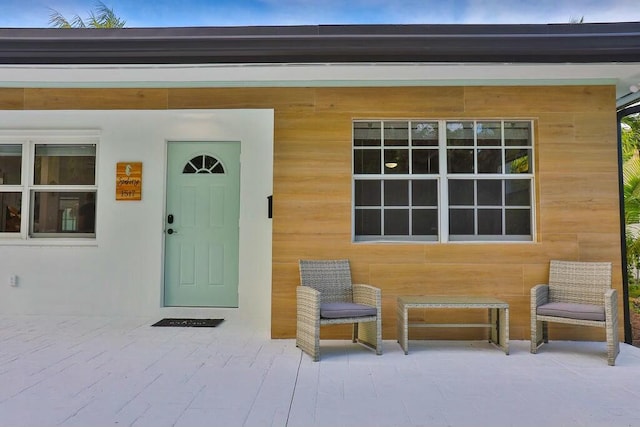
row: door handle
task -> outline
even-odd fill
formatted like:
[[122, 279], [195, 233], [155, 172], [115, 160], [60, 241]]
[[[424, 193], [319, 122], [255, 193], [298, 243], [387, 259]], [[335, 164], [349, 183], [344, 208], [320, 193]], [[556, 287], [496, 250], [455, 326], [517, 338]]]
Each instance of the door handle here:
[[171, 228], [170, 227], [167, 231], [167, 233], [171, 235], [172, 234], [177, 234], [177, 231], [176, 231]]

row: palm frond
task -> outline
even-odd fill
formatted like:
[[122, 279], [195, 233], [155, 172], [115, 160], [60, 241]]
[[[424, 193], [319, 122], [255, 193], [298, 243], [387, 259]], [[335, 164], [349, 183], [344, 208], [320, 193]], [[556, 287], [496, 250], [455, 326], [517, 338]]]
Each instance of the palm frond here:
[[103, 2], [99, 2], [96, 6], [97, 15], [91, 12], [92, 23], [93, 22], [95, 26], [92, 28], [120, 28], [124, 27], [126, 22], [118, 17], [115, 13], [113, 9], [106, 6]]
[[86, 28], [87, 26], [83, 20], [79, 15], [75, 15], [72, 21], [72, 26], [75, 28]]
[[101, 0], [95, 7], [96, 11], [91, 11], [88, 18], [84, 21], [79, 15], [75, 15], [70, 21], [60, 13], [54, 9], [50, 9], [51, 13], [50, 12], [49, 26], [57, 28], [124, 28], [126, 21], [118, 17], [115, 13], [112, 8], [107, 7]]
[[73, 26], [61, 13], [56, 10], [50, 8], [49, 21], [49, 26], [56, 28], [72, 28]]

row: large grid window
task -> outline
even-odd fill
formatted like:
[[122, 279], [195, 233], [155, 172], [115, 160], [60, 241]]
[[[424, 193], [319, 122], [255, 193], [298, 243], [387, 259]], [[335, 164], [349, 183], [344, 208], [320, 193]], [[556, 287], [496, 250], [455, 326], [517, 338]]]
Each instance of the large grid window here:
[[504, 241], [533, 240], [533, 157], [532, 122], [519, 120], [463, 120], [457, 121], [433, 120], [393, 121], [355, 121], [353, 125], [353, 159], [354, 241]]
[[27, 238], [50, 237], [95, 237], [96, 199], [97, 194], [96, 175], [96, 143], [44, 143], [22, 142], [20, 143], [0, 143], [0, 235]]

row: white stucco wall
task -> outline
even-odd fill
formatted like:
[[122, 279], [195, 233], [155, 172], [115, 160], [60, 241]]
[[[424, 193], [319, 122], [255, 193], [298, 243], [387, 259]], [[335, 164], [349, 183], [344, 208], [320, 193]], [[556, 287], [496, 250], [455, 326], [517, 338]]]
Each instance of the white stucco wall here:
[[[0, 139], [6, 140], [16, 134], [23, 139], [32, 132], [44, 136], [49, 131], [60, 133], [60, 129], [96, 131], [98, 137], [98, 189], [95, 240], [0, 239], [0, 311], [4, 314], [55, 314], [163, 317], [191, 316], [198, 317], [224, 317], [254, 324], [256, 329], [268, 334], [270, 329], [271, 280], [271, 220], [267, 216], [267, 196], [272, 195], [273, 169], [273, 110], [177, 110], [169, 111], [0, 111]], [[167, 141], [241, 141], [241, 176], [239, 309], [162, 308], [166, 162]], [[141, 201], [115, 201], [115, 168], [118, 161], [143, 161], [143, 189]], [[10, 275], [18, 275], [18, 287], [9, 286]]]

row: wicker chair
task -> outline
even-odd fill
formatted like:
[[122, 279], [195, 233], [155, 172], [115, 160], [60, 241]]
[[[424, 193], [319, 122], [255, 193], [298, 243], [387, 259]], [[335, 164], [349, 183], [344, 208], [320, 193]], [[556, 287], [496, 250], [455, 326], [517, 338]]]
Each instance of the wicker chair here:
[[550, 264], [549, 283], [534, 286], [531, 291], [531, 353], [535, 354], [540, 344], [548, 342], [548, 322], [554, 322], [575, 325], [581, 325], [605, 328], [607, 345], [608, 363], [612, 367], [619, 352], [618, 325], [617, 315], [618, 309], [616, 289], [611, 289], [611, 263], [599, 262], [577, 262], [552, 260]]
[[297, 289], [297, 326], [296, 345], [318, 362], [320, 355], [320, 325], [353, 323], [353, 343], [358, 342], [375, 351], [378, 355], [382, 354], [381, 309], [381, 290], [370, 285], [352, 284], [349, 260], [300, 260], [299, 265], [301, 285]]

